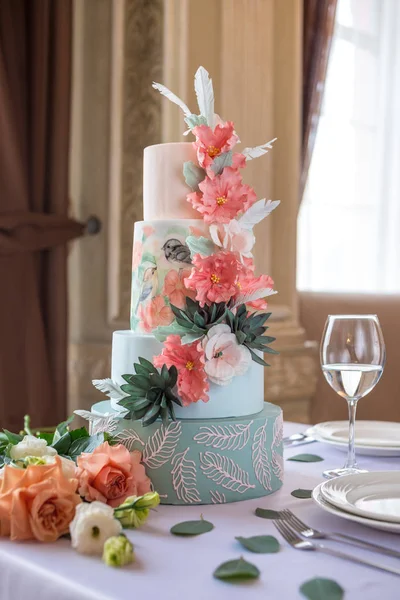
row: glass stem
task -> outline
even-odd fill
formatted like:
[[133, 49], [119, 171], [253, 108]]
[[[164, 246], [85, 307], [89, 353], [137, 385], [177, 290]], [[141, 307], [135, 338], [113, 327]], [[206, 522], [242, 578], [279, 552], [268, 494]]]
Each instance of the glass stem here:
[[348, 400], [349, 418], [349, 443], [347, 460], [344, 468], [357, 468], [357, 465], [355, 453], [355, 420], [356, 416], [357, 400]]

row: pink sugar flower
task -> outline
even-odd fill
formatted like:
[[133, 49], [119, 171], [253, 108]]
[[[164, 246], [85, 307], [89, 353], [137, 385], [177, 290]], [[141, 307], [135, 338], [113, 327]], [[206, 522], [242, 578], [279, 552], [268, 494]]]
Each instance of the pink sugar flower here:
[[132, 260], [132, 271], [136, 271], [140, 264], [142, 257], [143, 251], [143, 247], [142, 242], [138, 241], [135, 241], [133, 245]]
[[145, 332], [149, 333], [159, 326], [165, 326], [171, 324], [174, 318], [172, 311], [165, 303], [163, 296], [159, 295], [150, 301], [150, 303], [145, 306], [141, 305], [138, 310], [138, 315], [141, 327]]
[[253, 188], [243, 183], [239, 171], [227, 166], [221, 174], [216, 176], [212, 179], [207, 177], [198, 185], [202, 193], [194, 192], [187, 195], [187, 200], [192, 203], [193, 207], [201, 213], [206, 223], [227, 223], [240, 213], [245, 211], [253, 205], [256, 200], [256, 195]]
[[190, 276], [184, 280], [186, 287], [196, 291], [196, 298], [200, 303], [201, 306], [215, 302], [228, 302], [237, 291], [236, 282], [240, 268], [240, 264], [235, 254], [226, 251], [222, 251], [207, 257], [203, 257], [199, 254], [194, 255], [192, 261], [193, 267]]
[[181, 269], [178, 271], [171, 269], [165, 277], [162, 293], [163, 295], [168, 297], [170, 303], [179, 308], [184, 308], [186, 304], [185, 298], [188, 296], [194, 299], [194, 292], [185, 288], [184, 279], [190, 276], [190, 269]]
[[204, 353], [199, 342], [194, 342], [190, 344], [182, 344], [180, 337], [177, 335], [169, 335], [164, 343], [162, 354], [153, 358], [153, 363], [157, 368], [161, 368], [165, 364], [169, 368], [173, 365], [178, 369], [178, 378], [177, 382], [178, 394], [185, 406], [189, 405], [202, 399], [205, 403], [209, 400], [208, 395], [209, 386], [204, 368], [205, 360]]
[[[254, 272], [255, 268], [252, 259], [245, 259], [245, 264], [239, 274], [237, 281], [237, 291], [236, 298], [240, 295], [251, 294], [262, 289], [268, 289], [272, 291], [274, 285], [274, 281], [270, 276], [264, 275], [255, 278]], [[246, 303], [246, 306], [255, 310], [267, 310], [267, 303], [264, 297]]]
[[238, 253], [241, 257], [251, 257], [252, 255], [251, 251], [255, 241], [255, 237], [252, 230], [242, 228], [239, 221], [234, 219], [227, 224], [224, 223], [212, 224], [209, 229], [212, 241], [218, 246], [230, 251]]
[[201, 167], [206, 168], [211, 165], [215, 157], [222, 153], [230, 150], [239, 140], [238, 136], [234, 133], [234, 123], [229, 121], [218, 125], [213, 129], [206, 125], [202, 125], [195, 127], [192, 131], [196, 138], [193, 146], [196, 148], [198, 160]]

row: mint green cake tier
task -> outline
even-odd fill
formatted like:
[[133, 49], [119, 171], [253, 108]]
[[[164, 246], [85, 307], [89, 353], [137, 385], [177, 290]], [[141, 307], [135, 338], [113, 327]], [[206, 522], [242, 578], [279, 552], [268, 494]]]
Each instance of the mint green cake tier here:
[[203, 504], [235, 502], [268, 495], [278, 490], [283, 483], [282, 411], [278, 406], [266, 403], [261, 413], [238, 418], [175, 421], [164, 427], [160, 421], [144, 428], [139, 421], [130, 421], [113, 412], [109, 400], [94, 405], [91, 412], [99, 418], [92, 421], [93, 432], [106, 430], [118, 441], [126, 446], [130, 451], [136, 449], [142, 451], [142, 460], [155, 489], [161, 495], [161, 504]]

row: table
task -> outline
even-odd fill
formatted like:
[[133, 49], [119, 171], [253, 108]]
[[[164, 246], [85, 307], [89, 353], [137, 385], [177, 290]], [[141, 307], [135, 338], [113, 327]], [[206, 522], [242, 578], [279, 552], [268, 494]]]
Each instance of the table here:
[[[373, 530], [338, 518], [323, 512], [309, 499], [304, 500], [291, 497], [290, 492], [298, 487], [311, 489], [322, 480], [321, 470], [342, 465], [345, 455], [340, 451], [318, 443], [287, 450], [286, 457], [303, 452], [315, 453], [325, 458], [324, 462], [314, 463], [285, 462], [285, 484], [280, 491], [269, 497], [226, 505], [192, 506], [183, 507], [161, 506], [142, 529], [127, 533], [135, 546], [136, 563], [119, 571], [106, 567], [99, 558], [82, 556], [73, 551], [68, 540], [59, 540], [56, 544], [18, 543], [0, 540], [0, 600], [38, 599], [43, 600], [206, 600], [300, 599], [299, 585], [316, 576], [333, 578], [343, 587], [349, 600], [394, 600], [400, 598], [400, 578], [317, 553], [300, 552], [289, 547], [275, 529], [271, 521], [258, 518], [253, 514], [257, 507], [277, 509], [290, 508], [307, 523], [323, 530], [345, 532], [398, 549], [400, 545], [398, 535]], [[258, 581], [237, 585], [215, 580], [212, 576], [214, 569], [222, 562], [241, 556], [260, 567], [261, 575]], [[251, 553], [242, 548], [234, 537], [270, 534], [277, 536], [282, 545], [278, 554], [260, 555]], [[169, 532], [170, 527], [179, 521], [199, 518], [201, 513], [216, 526], [210, 533], [193, 538], [173, 537]], [[370, 470], [395, 470], [399, 468], [399, 458], [380, 458], [360, 457], [359, 464]], [[332, 546], [395, 566], [400, 567], [400, 560], [349, 547], [329, 541]], [[305, 426], [287, 422], [285, 435], [304, 430]]]

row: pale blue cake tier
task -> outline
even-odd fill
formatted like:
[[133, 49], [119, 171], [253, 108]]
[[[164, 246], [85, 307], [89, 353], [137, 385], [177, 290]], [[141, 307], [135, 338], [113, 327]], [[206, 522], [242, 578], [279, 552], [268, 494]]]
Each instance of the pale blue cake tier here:
[[123, 419], [120, 414], [114, 412], [108, 400], [93, 405], [92, 412], [100, 418], [92, 423], [92, 431], [106, 430], [118, 441], [131, 450], [136, 449], [141, 450], [143, 463], [156, 491], [161, 495], [161, 504], [204, 504], [232, 502], [265, 496], [277, 491], [283, 482], [282, 411], [278, 406], [266, 403], [260, 413], [238, 418], [214, 419], [188, 419], [171, 422], [166, 429], [159, 421], [147, 427], [143, 427], [140, 422]]

